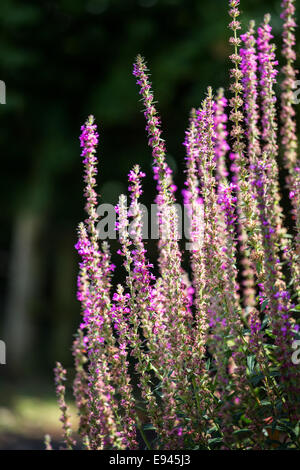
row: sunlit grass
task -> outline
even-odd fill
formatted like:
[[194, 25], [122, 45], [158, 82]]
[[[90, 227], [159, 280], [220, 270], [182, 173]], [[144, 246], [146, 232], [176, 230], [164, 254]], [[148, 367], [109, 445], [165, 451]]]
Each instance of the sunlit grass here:
[[[60, 438], [61, 434], [61, 424], [59, 420], [60, 415], [55, 397], [51, 398], [46, 396], [36, 396], [32, 394], [21, 393], [13, 396], [9, 405], [0, 405], [0, 438], [7, 433], [11, 433], [26, 436], [43, 439], [45, 433], [50, 433], [53, 437]], [[77, 422], [77, 417], [75, 408], [71, 402], [70, 408], [72, 424], [75, 429]]]

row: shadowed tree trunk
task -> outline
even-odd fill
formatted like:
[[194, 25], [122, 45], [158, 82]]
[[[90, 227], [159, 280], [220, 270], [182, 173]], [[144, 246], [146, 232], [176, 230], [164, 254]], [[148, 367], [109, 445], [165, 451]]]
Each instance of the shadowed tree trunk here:
[[5, 308], [4, 333], [4, 339], [6, 343], [7, 353], [7, 365], [12, 373], [16, 374], [27, 366], [32, 336], [31, 311], [31, 306], [35, 295], [36, 273], [35, 267], [36, 249], [36, 244], [35, 244], [40, 227], [40, 218], [36, 213], [25, 211], [20, 211], [16, 217], [13, 229], [12, 242], [9, 266], [9, 274], [8, 285]]

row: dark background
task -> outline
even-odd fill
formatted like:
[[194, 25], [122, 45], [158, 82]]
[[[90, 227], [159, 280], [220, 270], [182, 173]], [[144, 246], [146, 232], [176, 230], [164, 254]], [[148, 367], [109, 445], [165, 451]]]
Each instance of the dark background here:
[[[146, 57], [151, 73], [155, 95], [162, 118], [164, 134], [167, 144], [169, 162], [174, 171], [176, 183], [182, 189], [184, 152], [182, 144], [190, 107], [200, 105], [207, 86], [224, 87], [228, 97], [228, 75], [229, 61], [227, 0], [92, 0], [28, 1], [0, 0], [0, 79], [6, 83], [6, 105], [0, 106], [1, 190], [0, 313], [0, 338], [7, 343], [7, 366], [0, 366], [0, 381], [10, 384], [11, 395], [31, 381], [40, 382], [51, 380], [54, 360], [61, 360], [69, 368], [72, 364], [70, 349], [73, 334], [79, 321], [79, 306], [75, 297], [78, 260], [74, 249], [77, 223], [83, 219], [82, 170], [78, 137], [81, 125], [90, 113], [94, 114], [100, 129], [99, 157], [100, 161], [98, 183], [103, 202], [116, 202], [119, 194], [127, 190], [127, 174], [134, 163], [139, 163], [147, 174], [143, 202], [152, 203], [154, 186], [151, 177], [151, 153], [147, 145], [140, 99], [131, 66], [138, 52]], [[242, 0], [241, 5], [243, 27], [253, 17], [259, 24], [265, 12], [270, 12], [277, 43], [280, 48], [280, 1]]]

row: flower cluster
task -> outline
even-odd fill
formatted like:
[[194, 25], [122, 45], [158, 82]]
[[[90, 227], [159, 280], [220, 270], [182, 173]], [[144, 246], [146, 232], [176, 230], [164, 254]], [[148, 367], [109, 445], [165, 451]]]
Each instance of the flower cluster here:
[[[182, 449], [299, 449], [300, 391], [300, 374], [292, 360], [294, 340], [299, 339], [299, 316], [300, 165], [297, 161], [297, 144], [292, 94], [295, 77], [294, 0], [282, 0], [284, 66], [281, 99], [281, 129], [277, 123], [276, 86], [279, 75], [269, 14], [257, 29], [253, 20], [241, 35], [239, 0], [229, 0], [232, 55], [230, 96], [226, 97], [222, 88], [215, 94], [210, 86], [199, 108], [192, 109], [184, 143], [186, 158], [185, 188], [182, 193], [190, 221], [188, 267], [180, 246], [173, 176], [166, 159], [166, 148], [145, 61], [138, 55], [133, 70], [143, 103], [148, 143], [152, 152], [159, 232], [157, 263], [152, 263], [143, 237], [142, 182], [145, 174], [137, 164], [128, 174], [128, 196], [122, 194], [115, 209], [120, 246], [118, 250], [125, 273], [124, 282], [115, 286], [112, 277], [113, 268], [107, 243], [99, 244], [96, 227], [98, 221], [96, 184], [98, 132], [92, 115], [81, 129], [80, 144], [82, 148], [87, 219], [79, 225], [76, 249], [80, 258], [77, 297], [81, 305], [82, 318], [73, 345], [75, 371], [73, 391], [79, 418], [79, 444], [89, 450]], [[54, 373], [66, 449], [72, 449], [75, 445], [65, 398], [66, 372], [58, 362]], [[294, 227], [285, 228], [278, 168], [280, 151], [284, 157], [290, 196], [293, 205]], [[48, 435], [45, 440], [47, 449], [52, 449]]]

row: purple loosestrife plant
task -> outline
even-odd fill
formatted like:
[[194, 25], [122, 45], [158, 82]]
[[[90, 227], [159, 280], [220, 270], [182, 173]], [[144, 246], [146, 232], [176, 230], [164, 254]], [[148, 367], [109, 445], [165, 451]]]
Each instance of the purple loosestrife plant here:
[[215, 125], [215, 134], [216, 138], [215, 147], [216, 171], [217, 172], [216, 177], [219, 183], [226, 182], [229, 174], [228, 172], [225, 158], [227, 153], [230, 149], [227, 140], [228, 133], [227, 128], [227, 124], [228, 118], [226, 112], [227, 104], [227, 100], [224, 95], [224, 91], [221, 87], [218, 92], [213, 104]]
[[[249, 161], [250, 184], [251, 184], [256, 204], [257, 196], [255, 193], [257, 176], [256, 172], [257, 164], [261, 155], [260, 140], [260, 131], [258, 126], [259, 116], [259, 112], [257, 100], [258, 98], [258, 82], [257, 71], [258, 67], [257, 60], [255, 32], [254, 30], [255, 22], [251, 20], [248, 32], [240, 36], [243, 42], [243, 47], [240, 52], [242, 58], [241, 65], [241, 69], [243, 73], [244, 102], [247, 145], [247, 150]], [[253, 280], [253, 274], [255, 273], [258, 284], [263, 283], [264, 279], [262, 238], [261, 234], [258, 229], [253, 237], [254, 246], [252, 252], [253, 264], [255, 268], [252, 272], [251, 283]], [[260, 321], [258, 311], [255, 307], [255, 300], [253, 297], [248, 304], [249, 308], [250, 325], [252, 336], [250, 341], [256, 344], [256, 352], [258, 352], [259, 347], [257, 342], [260, 328]], [[255, 293], [252, 283], [252, 293]]]
[[245, 139], [245, 130], [242, 124], [244, 119], [243, 108], [245, 104], [243, 98], [245, 94], [245, 79], [241, 65], [243, 57], [245, 61], [245, 54], [241, 55], [241, 50], [242, 40], [239, 36], [241, 25], [238, 19], [240, 15], [239, 6], [240, 0], [230, 0], [229, 5], [230, 7], [229, 14], [232, 20], [229, 26], [232, 31], [232, 35], [228, 42], [233, 46], [234, 52], [230, 57], [233, 67], [230, 71], [230, 76], [233, 82], [230, 87], [232, 96], [229, 102], [231, 110], [229, 118], [232, 122], [232, 126], [230, 134], [232, 147], [231, 158], [234, 162], [230, 169], [235, 173], [235, 177], [233, 181], [236, 185], [237, 201], [237, 211], [239, 215], [238, 222], [238, 228], [241, 257], [241, 263], [243, 267], [242, 276], [243, 276], [242, 289], [246, 311], [252, 308], [254, 303], [254, 282], [255, 262], [257, 243], [256, 229], [257, 223], [257, 213], [255, 203], [251, 193], [251, 178], [249, 178], [249, 158], [245, 153], [246, 146]]
[[[299, 290], [299, 166], [292, 94], [295, 72], [294, 1], [282, 1], [284, 67], [281, 100], [281, 127], [277, 124], [275, 84], [278, 79], [277, 62], [269, 14], [256, 32], [253, 20], [247, 31], [241, 31], [239, 0], [230, 0], [232, 61], [230, 94], [227, 98], [222, 88], [216, 93], [209, 87], [200, 107], [192, 109], [184, 141], [186, 170], [185, 187], [182, 194], [189, 221], [188, 252], [189, 268], [184, 271], [173, 176], [166, 159], [166, 148], [145, 61], [138, 55], [133, 70], [143, 103], [148, 141], [152, 154], [159, 228], [158, 261], [151, 264], [143, 236], [142, 181], [145, 175], [137, 164], [128, 175], [128, 195], [121, 195], [115, 210], [120, 255], [126, 276], [122, 284], [115, 285], [108, 243], [99, 241], [96, 186], [98, 131], [92, 115], [82, 127], [80, 139], [84, 171], [85, 221], [79, 224], [76, 248], [80, 258], [77, 288], [77, 298], [81, 305], [81, 320], [72, 348], [75, 370], [73, 389], [76, 408], [79, 416], [78, 443], [74, 440], [69, 411], [65, 401], [66, 372], [59, 363], [55, 369], [55, 380], [65, 446], [70, 449], [77, 445], [89, 450], [182, 449], [300, 449], [299, 365], [293, 359], [294, 341], [299, 339], [299, 305], [295, 304]], [[279, 177], [279, 132], [293, 208], [295, 226], [291, 234], [285, 224]], [[47, 450], [52, 448], [48, 435], [45, 440]]]
[[295, 47], [296, 40], [295, 35], [295, 29], [297, 26], [295, 20], [295, 4], [294, 0], [283, 0], [282, 2], [283, 36], [283, 42], [282, 53], [283, 57], [286, 62], [282, 70], [284, 78], [281, 84], [282, 91], [281, 96], [281, 120], [282, 124], [281, 133], [281, 141], [285, 166], [289, 173], [286, 179], [289, 190], [289, 196], [292, 204], [295, 223], [296, 227], [295, 244], [295, 249], [293, 253], [292, 266], [295, 287], [299, 300], [300, 298], [300, 196], [300, 159], [297, 155], [298, 147], [298, 140], [296, 132], [296, 124], [294, 104], [294, 96], [293, 91], [296, 87], [297, 70], [294, 68], [296, 58]]
[[279, 244], [283, 246], [286, 242], [285, 237], [285, 231], [282, 227], [282, 210], [280, 204], [280, 193], [279, 189], [277, 155], [278, 157], [277, 130], [276, 101], [277, 101], [274, 89], [276, 83], [277, 67], [278, 63], [275, 56], [275, 46], [271, 42], [273, 35], [271, 34], [272, 30], [270, 24], [270, 15], [265, 15], [264, 22], [258, 29], [258, 36], [257, 40], [260, 83], [261, 113], [262, 119], [262, 143], [261, 150], [266, 153], [268, 158], [269, 184], [270, 199], [272, 224]]
[[[75, 441], [72, 437], [72, 433], [70, 419], [70, 415], [65, 400], [65, 392], [66, 388], [64, 384], [66, 380], [66, 371], [58, 361], [54, 370], [55, 376], [56, 393], [58, 401], [59, 408], [61, 413], [60, 421], [62, 422], [64, 442], [68, 450], [72, 450], [73, 446], [75, 445]], [[48, 435], [47, 444], [45, 445], [49, 446], [50, 444], [49, 436]]]
[[281, 116], [282, 124], [281, 135], [284, 154], [284, 161], [287, 168], [293, 173], [294, 167], [297, 166], [297, 153], [298, 145], [296, 133], [295, 111], [293, 107], [294, 99], [293, 91], [295, 90], [297, 72], [294, 67], [296, 58], [296, 54], [294, 49], [296, 41], [295, 34], [295, 29], [297, 26], [295, 20], [295, 0], [282, 0], [282, 12], [281, 17], [283, 21], [283, 39], [282, 54], [286, 62], [282, 70], [284, 77], [281, 85], [282, 89], [281, 98]]

